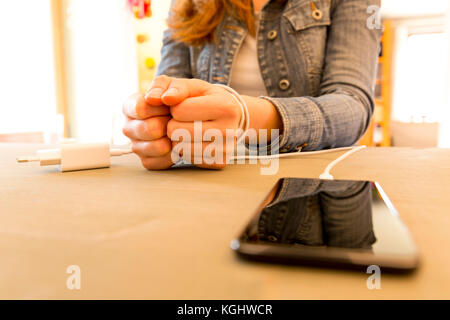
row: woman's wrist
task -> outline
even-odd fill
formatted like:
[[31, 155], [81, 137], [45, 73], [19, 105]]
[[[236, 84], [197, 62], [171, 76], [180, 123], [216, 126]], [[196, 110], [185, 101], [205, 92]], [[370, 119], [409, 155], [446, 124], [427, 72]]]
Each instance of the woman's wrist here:
[[267, 132], [267, 137], [270, 142], [271, 136], [271, 129], [279, 129], [279, 135], [281, 135], [283, 131], [283, 123], [280, 115], [278, 111], [274, 105], [268, 100], [249, 96], [242, 95], [242, 97], [245, 101], [247, 105], [249, 111], [250, 117], [250, 128], [256, 130], [258, 133], [260, 129], [265, 129]]

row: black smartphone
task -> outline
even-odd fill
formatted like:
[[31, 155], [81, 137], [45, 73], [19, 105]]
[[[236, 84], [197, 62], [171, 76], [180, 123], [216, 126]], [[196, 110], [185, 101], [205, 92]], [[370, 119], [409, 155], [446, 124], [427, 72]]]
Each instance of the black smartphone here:
[[415, 244], [406, 226], [401, 220], [397, 211], [378, 183], [369, 181], [331, 180], [286, 178], [279, 180], [238, 238], [231, 242], [232, 249], [243, 258], [269, 262], [357, 269], [366, 269], [373, 264], [387, 271], [409, 272], [417, 268], [419, 260]]

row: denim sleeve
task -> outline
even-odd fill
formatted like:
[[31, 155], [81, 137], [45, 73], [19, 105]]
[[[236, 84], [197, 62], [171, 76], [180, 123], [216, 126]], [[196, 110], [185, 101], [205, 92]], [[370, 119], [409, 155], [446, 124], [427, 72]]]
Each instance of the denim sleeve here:
[[280, 143], [280, 151], [287, 152], [294, 150], [299, 146], [306, 145], [302, 150], [314, 150], [347, 146], [356, 143], [368, 127], [374, 108], [373, 94], [380, 35], [380, 31], [376, 29], [371, 30], [367, 26], [367, 20], [369, 16], [366, 9], [371, 5], [380, 5], [380, 0], [336, 0], [331, 10], [331, 23], [328, 34], [325, 63], [318, 97], [297, 97], [287, 98], [261, 97], [272, 102], [280, 113], [284, 127]]
[[[190, 61], [190, 52], [188, 47], [183, 43], [175, 41], [171, 38], [171, 30], [169, 29], [164, 32], [163, 41], [163, 45], [161, 51], [161, 62], [158, 67], [156, 74], [156, 76], [161, 75], [165, 75], [173, 77], [182, 78], [192, 78], [192, 75]], [[172, 7], [175, 2], [172, 0]]]

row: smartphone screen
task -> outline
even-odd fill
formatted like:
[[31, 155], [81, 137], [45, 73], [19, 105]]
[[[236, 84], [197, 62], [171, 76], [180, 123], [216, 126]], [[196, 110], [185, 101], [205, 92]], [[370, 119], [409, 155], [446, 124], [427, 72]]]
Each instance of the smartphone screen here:
[[372, 265], [376, 265], [388, 271], [412, 271], [418, 266], [418, 253], [410, 233], [392, 204], [378, 183], [369, 181], [332, 180], [284, 178], [277, 183], [238, 238], [231, 242], [231, 247], [242, 257], [255, 260], [278, 263], [299, 264], [358, 269], [366, 268]]

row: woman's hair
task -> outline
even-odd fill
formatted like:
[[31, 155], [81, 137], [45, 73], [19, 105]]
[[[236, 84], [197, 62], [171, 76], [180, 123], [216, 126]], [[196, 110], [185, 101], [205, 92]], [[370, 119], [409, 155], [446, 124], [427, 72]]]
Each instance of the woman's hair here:
[[177, 0], [172, 8], [168, 21], [168, 25], [172, 32], [171, 36], [174, 40], [186, 43], [188, 45], [201, 45], [207, 42], [211, 42], [215, 41], [215, 32], [218, 25], [226, 14], [232, 15], [245, 24], [250, 34], [255, 36], [256, 32], [255, 22], [253, 12], [252, 0]]

